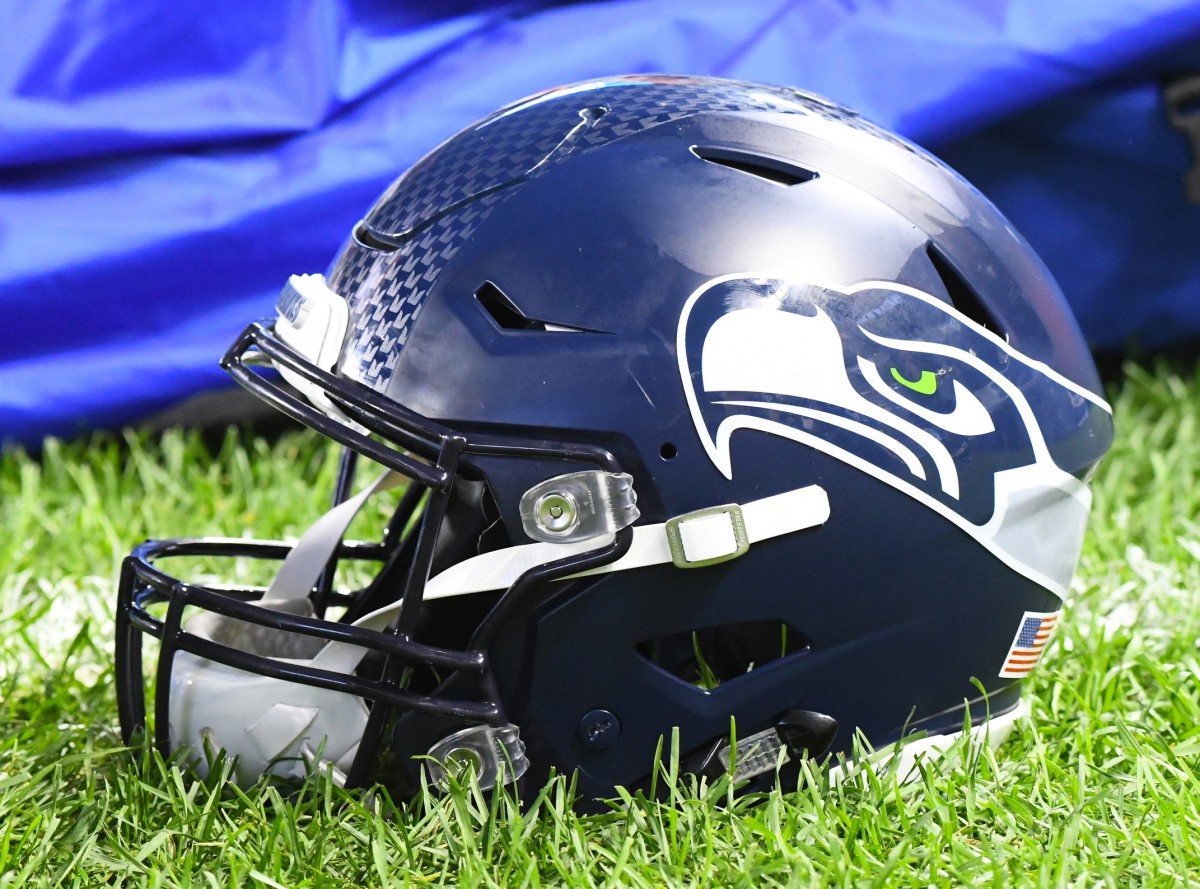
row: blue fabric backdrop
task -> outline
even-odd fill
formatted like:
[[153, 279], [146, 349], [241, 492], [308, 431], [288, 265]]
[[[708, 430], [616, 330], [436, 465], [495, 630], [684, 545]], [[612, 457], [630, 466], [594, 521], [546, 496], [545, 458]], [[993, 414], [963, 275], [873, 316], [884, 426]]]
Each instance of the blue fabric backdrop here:
[[940, 153], [998, 203], [1051, 265], [1095, 347], [1118, 350], [1132, 341], [1149, 350], [1200, 335], [1200, 206], [1187, 203], [1181, 179], [1191, 160], [1187, 139], [1167, 123], [1161, 95], [1162, 78], [1200, 69], [1200, 5], [1193, 0], [894, 0], [743, 0], [727, 3], [664, 0], [516, 3], [343, 0], [39, 0], [0, 7], [0, 439], [25, 441], [129, 422], [196, 392], [226, 384], [215, 360], [246, 321], [271, 313], [275, 294], [288, 273], [322, 270], [359, 216], [390, 180], [438, 142], [498, 106], [548, 86], [614, 73], [656, 71], [710, 74], [801, 86], [834, 97]]

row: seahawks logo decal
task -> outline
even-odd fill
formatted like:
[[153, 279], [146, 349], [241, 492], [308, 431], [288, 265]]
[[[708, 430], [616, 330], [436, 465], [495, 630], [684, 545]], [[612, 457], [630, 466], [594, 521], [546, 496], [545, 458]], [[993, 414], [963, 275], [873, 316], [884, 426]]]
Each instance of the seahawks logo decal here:
[[709, 281], [688, 299], [680, 319], [677, 346], [683, 384], [697, 432], [712, 463], [729, 479], [737, 471], [730, 444], [736, 430], [752, 429], [788, 438], [836, 458], [883, 481], [950, 519], [1015, 569], [1062, 597], [1077, 562], [1091, 496], [1086, 484], [1058, 465], [1085, 466], [1096, 442], [1112, 439], [1111, 409], [1099, 396], [1026, 356], [937, 297], [891, 282], [867, 282], [848, 289], [738, 274]]

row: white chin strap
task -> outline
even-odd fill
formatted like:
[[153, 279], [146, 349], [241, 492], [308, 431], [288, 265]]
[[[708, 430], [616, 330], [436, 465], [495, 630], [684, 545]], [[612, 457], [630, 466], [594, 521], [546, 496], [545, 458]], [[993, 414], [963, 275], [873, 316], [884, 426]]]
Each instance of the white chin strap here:
[[[367, 708], [361, 697], [250, 673], [185, 652], [177, 652], [172, 670], [170, 720], [172, 748], [190, 747], [197, 755], [207, 747], [238, 756], [237, 779], [250, 784], [266, 773], [301, 778], [313, 765], [332, 769], [335, 778], [344, 780], [367, 722]], [[593, 575], [671, 563], [683, 568], [699, 568], [738, 556], [754, 543], [823, 524], [831, 512], [825, 490], [815, 484], [748, 503], [701, 510], [661, 523], [633, 527], [633, 543], [623, 558], [575, 576]], [[331, 509], [307, 530], [287, 556], [259, 605], [287, 613], [312, 616], [309, 595], [359, 510], [373, 495], [407, 481], [397, 473], [387, 472], [362, 492]], [[360, 646], [343, 642], [325, 642], [204, 611], [187, 620], [186, 632], [250, 653], [332, 672], [351, 674], [367, 652]], [[537, 542], [484, 553], [455, 564], [428, 581], [423, 594], [426, 600], [509, 588], [526, 571], [542, 564], [600, 548], [613, 540], [612, 536], [572, 543]], [[400, 600], [359, 618], [353, 625], [378, 631], [385, 629], [400, 611]]]

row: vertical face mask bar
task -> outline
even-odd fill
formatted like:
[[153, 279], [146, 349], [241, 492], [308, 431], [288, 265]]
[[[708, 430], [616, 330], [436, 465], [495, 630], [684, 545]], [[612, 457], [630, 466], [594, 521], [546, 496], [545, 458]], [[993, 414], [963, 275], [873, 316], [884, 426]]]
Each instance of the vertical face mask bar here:
[[[543, 583], [566, 577], [621, 558], [632, 544], [633, 531], [623, 527], [609, 544], [593, 551], [561, 559], [530, 569], [516, 580], [481, 624], [471, 642], [471, 650], [483, 651], [487, 627], [495, 625], [530, 592]], [[426, 507], [399, 614], [388, 631], [407, 639], [415, 626], [429, 574], [434, 549], [451, 494], [448, 489], [432, 492]], [[349, 787], [367, 783], [382, 740], [389, 708], [377, 704], [372, 710], [347, 780]], [[548, 458], [556, 460], [586, 460], [600, 466], [617, 467], [616, 458], [606, 450], [592, 447], [565, 448], [561, 445], [528, 445], [520, 448], [520, 456], [528, 458]], [[456, 478], [459, 460], [468, 443], [464, 437], [452, 436], [445, 440], [438, 464]], [[500, 701], [499, 689], [490, 670], [485, 667], [479, 677], [479, 693], [483, 700]], [[512, 449], [497, 442], [482, 440], [470, 443], [472, 453], [510, 454]], [[384, 669], [384, 682], [399, 682], [401, 665], [390, 657]]]
[[432, 563], [434, 551], [450, 499], [450, 491], [457, 474], [459, 459], [466, 444], [466, 439], [460, 436], [447, 436], [443, 442], [437, 465], [447, 472], [452, 481], [442, 489], [431, 491], [419, 531], [415, 555], [404, 588], [404, 596], [400, 611], [390, 631], [403, 637], [409, 637], [416, 622]]
[[394, 589], [402, 589], [413, 560], [419, 527], [410, 529], [410, 524], [419, 521], [415, 517], [421, 514], [428, 491], [425, 487], [415, 482], [410, 482], [384, 532], [382, 549], [385, 554], [380, 570], [361, 594], [350, 601], [341, 620], [346, 623], [354, 623], [364, 616], [386, 605], [388, 597], [394, 597]]
[[133, 626], [131, 612], [133, 605], [134, 577], [134, 557], [130, 556], [123, 560], [120, 574], [115, 622], [115, 663], [114, 667], [118, 704], [118, 714], [123, 736], [128, 744], [134, 735], [144, 730], [146, 718], [142, 650], [142, 638], [144, 630]]
[[[350, 498], [356, 473], [358, 453], [349, 448], [343, 448], [339, 458], [339, 469], [331, 504], [334, 508]], [[311, 597], [315, 616], [323, 618], [327, 610], [335, 581], [338, 558], [336, 550], [327, 567], [316, 583], [315, 592]]]
[[[431, 491], [417, 534], [416, 548], [406, 578], [400, 612], [386, 632], [408, 639], [416, 621], [431, 567], [434, 550], [450, 498], [452, 483], [443, 489]], [[359, 786], [367, 783], [371, 766], [375, 762], [382, 739], [389, 708], [377, 704], [372, 708], [347, 779], [349, 786]], [[444, 440], [438, 462], [439, 466], [446, 467], [452, 480], [456, 479], [458, 461], [466, 442], [462, 437], [452, 436]], [[402, 666], [389, 656], [383, 667], [382, 680], [389, 684], [398, 686], [401, 679]]]
[[155, 745], [163, 757], [167, 758], [171, 756], [170, 735], [170, 721], [163, 716], [170, 713], [170, 698], [171, 674], [174, 663], [174, 657], [182, 630], [181, 622], [186, 601], [183, 584], [177, 583], [172, 593], [165, 619], [156, 674], [155, 703], [156, 716], [154, 737]]

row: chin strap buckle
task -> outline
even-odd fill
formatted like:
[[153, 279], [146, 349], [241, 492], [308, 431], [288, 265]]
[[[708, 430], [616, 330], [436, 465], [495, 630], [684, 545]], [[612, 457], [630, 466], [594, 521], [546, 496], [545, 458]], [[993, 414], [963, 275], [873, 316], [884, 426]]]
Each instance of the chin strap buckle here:
[[673, 564], [681, 568], [694, 568], [710, 566], [736, 558], [748, 551], [750, 542], [742, 509], [738, 504], [728, 504], [698, 510], [669, 519], [664, 525]]

